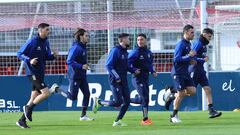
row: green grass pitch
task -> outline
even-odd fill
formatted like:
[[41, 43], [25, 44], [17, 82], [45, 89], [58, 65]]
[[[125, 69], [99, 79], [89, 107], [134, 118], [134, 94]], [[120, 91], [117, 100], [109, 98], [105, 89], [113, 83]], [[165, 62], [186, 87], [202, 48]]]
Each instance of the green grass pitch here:
[[112, 127], [112, 124], [117, 115], [118, 112], [105, 111], [99, 112], [96, 115], [91, 112], [90, 111], [88, 115], [95, 118], [97, 120], [89, 122], [84, 121], [79, 121], [80, 111], [50, 111], [46, 112], [33, 112], [33, 122], [28, 122], [28, 125], [32, 127], [29, 129], [22, 129], [15, 125], [16, 120], [20, 117], [22, 113], [0, 113], [0, 135], [240, 135], [240, 112], [223, 112], [223, 115], [219, 118], [213, 119], [209, 119], [207, 112], [198, 111], [196, 112], [179, 112], [179, 115], [183, 123], [177, 124], [173, 124], [169, 122], [169, 116], [170, 112], [149, 112], [149, 116], [153, 121], [155, 125], [147, 126], [142, 126], [139, 124], [142, 116], [142, 112], [137, 112], [131, 111], [127, 112], [123, 121], [129, 125], [126, 127]]

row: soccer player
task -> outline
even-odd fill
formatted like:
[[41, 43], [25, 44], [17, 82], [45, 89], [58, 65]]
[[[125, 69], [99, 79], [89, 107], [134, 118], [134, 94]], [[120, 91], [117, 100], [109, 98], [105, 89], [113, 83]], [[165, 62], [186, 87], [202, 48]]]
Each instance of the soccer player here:
[[194, 30], [193, 26], [189, 25], [185, 25], [183, 29], [183, 37], [176, 45], [175, 51], [174, 52], [173, 67], [171, 73], [171, 77], [173, 78], [174, 88], [176, 92], [173, 105], [174, 106], [172, 115], [170, 115], [170, 122], [174, 123], [178, 123], [182, 121], [178, 118], [178, 110], [180, 106], [182, 99], [186, 96], [191, 96], [195, 94], [196, 93], [196, 89], [192, 79], [188, 71], [188, 68], [190, 64], [196, 64], [194, 57], [196, 54], [196, 52], [191, 50], [191, 46], [190, 39], [191, 41], [194, 37]]
[[109, 73], [109, 79], [108, 77], [110, 87], [112, 91], [113, 99], [114, 100], [108, 101], [101, 101], [100, 99], [96, 98], [95, 97], [93, 108], [93, 112], [96, 113], [100, 106], [120, 107], [120, 111], [117, 117], [112, 126], [126, 126], [126, 125], [122, 120], [129, 106], [130, 102], [130, 95], [127, 78], [127, 72], [130, 71], [131, 73], [135, 73], [138, 74], [139, 70], [128, 67], [128, 54], [127, 49], [129, 46], [130, 41], [129, 40], [129, 34], [125, 33], [121, 33], [118, 38], [119, 44], [112, 48], [108, 56], [106, 64], [106, 67]]
[[86, 114], [88, 107], [90, 95], [86, 72], [89, 68], [89, 64], [87, 62], [87, 51], [86, 47], [88, 42], [89, 42], [89, 36], [88, 32], [84, 29], [80, 28], [78, 28], [76, 32], [74, 34], [75, 41], [73, 42], [68, 54], [67, 60], [68, 68], [69, 87], [69, 91], [65, 91], [59, 88], [58, 84], [53, 84], [54, 87], [57, 87], [56, 92], [59, 93], [66, 98], [67, 98], [74, 101], [77, 100], [79, 89], [82, 91], [83, 95], [82, 112], [80, 117], [80, 121], [90, 121], [94, 120], [93, 118], [89, 118]]
[[205, 28], [199, 38], [199, 39], [194, 42], [192, 46], [192, 50], [196, 52], [197, 54], [195, 59], [197, 59], [197, 64], [192, 66], [189, 68], [193, 74], [192, 76], [194, 83], [196, 87], [200, 84], [204, 90], [206, 94], [208, 106], [209, 114], [209, 118], [213, 118], [221, 116], [222, 113], [215, 110], [214, 111], [213, 105], [211, 89], [209, 85], [209, 83], [208, 79], [206, 75], [206, 71], [204, 69], [204, 63], [208, 61], [208, 56], [206, 55], [207, 51], [207, 46], [209, 43], [213, 34], [213, 30], [209, 28]]
[[25, 71], [26, 69], [26, 74], [31, 82], [32, 84], [32, 90], [30, 99], [27, 104], [27, 105], [23, 106], [23, 109], [24, 113], [21, 117], [16, 123], [19, 127], [24, 128], [31, 128], [26, 124], [26, 119], [30, 121], [32, 121], [32, 112], [35, 106], [39, 104], [41, 102], [46, 99], [55, 91], [55, 87], [48, 88], [46, 84], [44, 82], [45, 69], [45, 65], [47, 60], [54, 60], [54, 59], [58, 53], [55, 51], [51, 51], [49, 46], [49, 42], [47, 37], [49, 33], [49, 24], [43, 23], [42, 23], [38, 25], [38, 35], [29, 40], [21, 47], [17, 53], [18, 58], [23, 61], [24, 61]]
[[152, 120], [148, 118], [148, 113], [149, 93], [149, 72], [153, 74], [154, 77], [157, 77], [157, 73], [155, 71], [153, 67], [153, 58], [152, 53], [148, 48], [147, 50], [147, 45], [146, 38], [147, 38], [145, 34], [140, 33], [137, 37], [137, 47], [129, 53], [128, 58], [128, 63], [130, 67], [134, 68], [139, 70], [139, 74], [133, 74], [132, 77], [132, 82], [133, 86], [137, 89], [139, 96], [135, 97], [136, 98], [131, 99], [131, 103], [140, 104], [142, 105], [143, 116], [143, 120], [139, 123], [142, 125], [151, 125], [153, 124]]

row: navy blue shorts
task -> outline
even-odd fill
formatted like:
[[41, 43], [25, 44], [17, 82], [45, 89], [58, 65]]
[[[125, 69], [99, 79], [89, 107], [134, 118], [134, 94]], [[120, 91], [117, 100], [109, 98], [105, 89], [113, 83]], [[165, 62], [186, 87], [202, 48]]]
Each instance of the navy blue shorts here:
[[195, 85], [191, 77], [189, 76], [191, 75], [174, 75], [172, 76], [173, 80], [174, 88], [177, 90], [183, 90], [187, 88], [185, 87], [191, 87], [191, 86], [195, 87]]
[[37, 91], [40, 93], [42, 92], [39, 90], [41, 90], [47, 87], [47, 86], [44, 82], [44, 77], [40, 77], [35, 75], [29, 75], [28, 78], [30, 81], [32, 85], [32, 91]]
[[209, 82], [207, 77], [206, 74], [207, 73], [194, 73], [193, 77], [193, 81], [195, 85], [195, 87], [197, 87], [199, 83], [202, 87], [206, 86], [209, 86]]

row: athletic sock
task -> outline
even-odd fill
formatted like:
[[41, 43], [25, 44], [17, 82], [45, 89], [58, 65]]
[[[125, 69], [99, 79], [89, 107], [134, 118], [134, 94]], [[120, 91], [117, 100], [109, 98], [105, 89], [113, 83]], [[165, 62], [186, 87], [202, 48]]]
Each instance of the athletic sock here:
[[172, 115], [174, 118], [176, 114], [177, 116], [178, 111], [179, 110], [174, 110]]
[[208, 107], [209, 112], [211, 112], [215, 109], [213, 109], [213, 104], [209, 104]]
[[30, 103], [31, 104], [27, 106], [30, 108], [28, 109], [33, 110], [33, 108], [37, 105], [33, 103]]
[[83, 107], [82, 110], [81, 118], [82, 117], [86, 115], [87, 107]]
[[[148, 118], [148, 108], [147, 107], [143, 107], [143, 117], [144, 117], [144, 119], [146, 118]], [[147, 119], [146, 120], [147, 120]], [[145, 120], [144, 120], [145, 121]]]
[[26, 118], [24, 114], [23, 114], [19, 120], [20, 121], [26, 121]]
[[115, 121], [116, 122], [118, 122], [120, 119], [117, 118]]

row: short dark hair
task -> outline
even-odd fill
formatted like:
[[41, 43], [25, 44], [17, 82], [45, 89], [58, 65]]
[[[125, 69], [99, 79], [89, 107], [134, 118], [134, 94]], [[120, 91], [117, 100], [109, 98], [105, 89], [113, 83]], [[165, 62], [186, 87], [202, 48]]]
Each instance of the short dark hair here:
[[119, 33], [118, 39], [125, 38], [123, 37], [128, 37], [130, 35], [126, 33], [121, 33], [120, 35]]
[[41, 23], [38, 25], [38, 29], [41, 29], [39, 28], [44, 29], [45, 27], [49, 27], [50, 25], [46, 23]]
[[186, 25], [185, 25], [183, 29], [183, 33], [187, 32], [189, 30], [194, 28], [192, 25], [188, 24]]
[[204, 28], [206, 29], [203, 29], [202, 33], [212, 34], [213, 36], [214, 31], [213, 30], [209, 28]]
[[136, 36], [139, 37], [140, 37], [140, 36], [145, 38], [146, 39], [147, 38], [146, 34], [140, 33]]
[[83, 36], [86, 31], [85, 29], [81, 28], [76, 28], [78, 29], [74, 32], [73, 37], [78, 41], [80, 41], [80, 36]]

